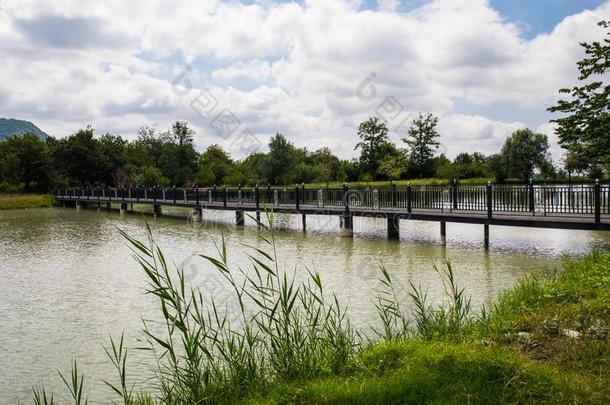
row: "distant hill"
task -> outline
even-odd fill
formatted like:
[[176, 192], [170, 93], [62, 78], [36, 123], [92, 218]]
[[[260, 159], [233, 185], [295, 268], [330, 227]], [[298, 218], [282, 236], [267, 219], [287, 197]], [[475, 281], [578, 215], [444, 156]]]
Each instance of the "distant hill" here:
[[41, 139], [45, 139], [49, 136], [32, 123], [28, 121], [20, 120], [9, 118], [0, 118], [0, 141], [14, 135], [21, 135], [30, 132], [35, 134]]

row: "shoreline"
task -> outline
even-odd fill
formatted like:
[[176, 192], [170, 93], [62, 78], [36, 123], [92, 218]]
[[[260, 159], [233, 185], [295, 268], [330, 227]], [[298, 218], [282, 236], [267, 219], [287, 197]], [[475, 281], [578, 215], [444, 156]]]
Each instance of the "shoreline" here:
[[29, 209], [36, 208], [48, 208], [54, 206], [55, 202], [54, 198], [50, 195], [46, 194], [0, 194], [0, 211], [7, 210]]

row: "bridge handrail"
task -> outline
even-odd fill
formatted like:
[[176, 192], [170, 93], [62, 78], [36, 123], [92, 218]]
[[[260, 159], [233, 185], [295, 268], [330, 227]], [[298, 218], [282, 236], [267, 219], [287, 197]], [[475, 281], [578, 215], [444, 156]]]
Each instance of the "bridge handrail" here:
[[539, 185], [512, 185], [496, 184], [460, 186], [454, 183], [446, 186], [433, 185], [368, 187], [314, 188], [307, 188], [303, 185], [283, 188], [259, 187], [199, 187], [187, 188], [129, 187], [100, 187], [64, 188], [52, 190], [52, 194], [58, 199], [71, 200], [91, 200], [101, 202], [169, 203], [179, 205], [194, 205], [221, 204], [225, 206], [242, 205], [255, 205], [257, 209], [266, 206], [293, 206], [297, 209], [304, 206], [314, 206], [318, 208], [365, 208], [373, 210], [390, 209], [410, 212], [414, 209], [450, 212], [468, 211], [475, 212], [486, 212], [490, 218], [496, 213], [530, 213], [534, 215], [561, 214], [591, 214], [599, 224], [601, 215], [610, 214], [610, 185], [591, 184]]

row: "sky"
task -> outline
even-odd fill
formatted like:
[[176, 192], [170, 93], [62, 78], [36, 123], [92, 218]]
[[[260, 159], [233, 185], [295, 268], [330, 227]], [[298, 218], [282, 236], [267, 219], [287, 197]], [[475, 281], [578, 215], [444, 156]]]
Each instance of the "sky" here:
[[111, 133], [134, 139], [140, 126], [150, 125], [166, 131], [176, 119], [188, 121], [196, 133], [195, 146], [200, 150], [215, 142], [225, 147], [236, 159], [265, 149], [270, 136], [280, 131], [297, 146], [315, 150], [326, 145], [342, 158], [354, 158], [358, 124], [373, 115], [387, 121], [391, 139], [399, 144], [414, 116], [420, 112], [438, 115], [441, 151], [451, 157], [463, 152], [496, 153], [509, 134], [524, 127], [549, 135], [555, 160], [562, 156], [547, 109], [559, 99], [558, 89], [577, 84], [577, 63], [584, 55], [579, 42], [602, 39], [604, 32], [596, 23], [610, 17], [610, 0], [313, 0], [295, 1], [140, 0], [76, 1], [0, 0], [0, 116], [30, 120], [52, 136], [64, 137], [90, 124], [98, 134]]

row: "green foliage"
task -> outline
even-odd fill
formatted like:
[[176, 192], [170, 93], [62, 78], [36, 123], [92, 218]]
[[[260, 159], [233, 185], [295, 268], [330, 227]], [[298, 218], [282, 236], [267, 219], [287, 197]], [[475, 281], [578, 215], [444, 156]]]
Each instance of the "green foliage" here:
[[136, 184], [141, 186], [152, 187], [164, 187], [170, 185], [170, 180], [166, 177], [163, 174], [158, 168], [150, 166], [145, 166], [139, 169], [139, 173], [136, 178]]
[[[559, 137], [560, 145], [569, 151], [573, 157], [590, 165], [605, 165], [610, 163], [610, 102], [610, 84], [607, 80], [610, 66], [610, 31], [603, 40], [590, 43], [581, 43], [587, 56], [577, 63], [580, 74], [578, 78], [584, 84], [570, 88], [563, 88], [559, 92], [570, 96], [570, 100], [561, 100], [554, 106], [550, 107], [548, 111], [563, 113], [562, 117], [554, 120], [558, 125], [555, 131]], [[602, 21], [598, 25], [606, 30], [610, 25], [610, 21]]]
[[284, 135], [278, 133], [271, 138], [269, 144], [269, 152], [266, 157], [264, 167], [264, 174], [268, 182], [273, 185], [280, 184], [288, 184], [292, 182], [292, 178], [296, 164], [295, 154], [296, 150], [294, 146]]
[[493, 175], [493, 173], [489, 166], [488, 159], [483, 154], [476, 152], [471, 154], [467, 153], [462, 153], [457, 155], [453, 162], [444, 159], [437, 162], [436, 175], [441, 178], [448, 179], [458, 179], [481, 178], [489, 177]]
[[360, 149], [360, 154], [359, 161], [362, 168], [361, 175], [366, 175], [370, 176], [371, 180], [379, 179], [379, 168], [385, 156], [390, 150], [395, 148], [390, 142], [388, 136], [388, 130], [386, 124], [382, 122], [376, 117], [372, 117], [359, 125], [358, 134], [360, 141], [355, 147], [356, 150]]
[[215, 184], [220, 185], [225, 184], [227, 175], [233, 170], [233, 162], [229, 154], [219, 145], [213, 144], [208, 147], [205, 152], [201, 154], [199, 162], [198, 184], [205, 185], [211, 185]]
[[531, 177], [535, 168], [542, 170], [550, 159], [549, 152], [548, 137], [543, 134], [535, 133], [528, 129], [519, 129], [507, 138], [500, 153], [502, 163], [506, 168], [508, 176], [519, 178], [526, 183]]
[[402, 140], [408, 145], [411, 168], [414, 172], [416, 176], [421, 177], [428, 176], [431, 172], [431, 161], [437, 148], [440, 144], [438, 140], [439, 136], [436, 128], [438, 123], [438, 118], [430, 113], [425, 115], [420, 113], [413, 121], [411, 126], [408, 131], [407, 136]]
[[216, 177], [213, 171], [210, 167], [201, 164], [198, 173], [196, 182], [198, 186], [206, 186], [210, 187], [216, 184]]
[[50, 185], [51, 181], [52, 162], [48, 147], [45, 142], [40, 140], [35, 134], [28, 133], [22, 136], [13, 136], [0, 143], [0, 182], [6, 182], [12, 184], [24, 183], [24, 191], [27, 192], [34, 190], [40, 191], [46, 189]]
[[94, 130], [90, 127], [78, 131], [74, 134], [62, 139], [48, 138], [48, 142], [56, 171], [64, 175], [71, 184], [82, 186], [89, 186], [97, 184], [103, 184], [105, 179], [111, 174], [107, 172], [108, 168], [108, 162], [102, 151], [100, 144], [94, 137]]

